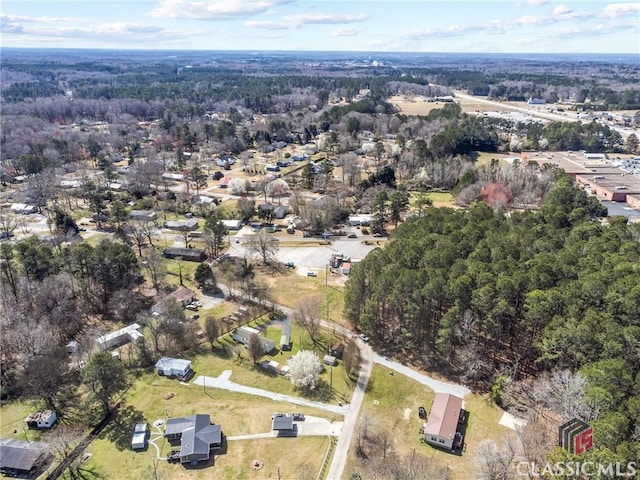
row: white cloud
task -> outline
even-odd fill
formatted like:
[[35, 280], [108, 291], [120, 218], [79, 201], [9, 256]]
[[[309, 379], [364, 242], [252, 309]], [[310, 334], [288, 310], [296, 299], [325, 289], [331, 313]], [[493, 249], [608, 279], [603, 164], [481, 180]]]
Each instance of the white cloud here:
[[549, 17], [526, 15], [515, 19], [514, 23], [517, 25], [544, 25], [555, 22], [555, 20]]
[[362, 30], [362, 29], [353, 28], [349, 27], [339, 27], [332, 32], [331, 35], [335, 37], [345, 37], [356, 36], [363, 31]]
[[247, 27], [271, 30], [279, 30], [299, 28], [303, 25], [316, 24], [345, 24], [361, 22], [370, 17], [366, 14], [344, 14], [344, 15], [324, 13], [319, 12], [317, 13], [308, 13], [282, 16], [281, 21], [248, 21], [244, 23]]
[[366, 14], [332, 14], [319, 12], [317, 13], [308, 13], [284, 16], [284, 21], [291, 22], [297, 25], [306, 24], [344, 24], [348, 23], [361, 22], [370, 17]]
[[630, 15], [637, 15], [640, 11], [640, 3], [619, 3], [607, 5], [604, 9], [603, 16], [606, 18], [614, 19], [625, 16]]
[[293, 0], [204, 0], [200, 1], [186, 0], [161, 0], [147, 15], [152, 17], [173, 18], [178, 18], [200, 20], [230, 20], [264, 13], [276, 6], [292, 3]]
[[291, 25], [283, 22], [263, 21], [248, 21], [244, 24], [251, 28], [255, 28], [269, 30], [283, 30], [291, 28]]
[[558, 5], [553, 11], [554, 16], [555, 15], [565, 15], [570, 13], [574, 10], [564, 5]]

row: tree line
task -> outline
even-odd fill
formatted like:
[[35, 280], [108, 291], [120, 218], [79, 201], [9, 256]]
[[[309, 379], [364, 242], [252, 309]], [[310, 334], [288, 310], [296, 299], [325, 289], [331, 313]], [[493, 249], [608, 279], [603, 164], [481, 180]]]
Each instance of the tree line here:
[[539, 212], [505, 213], [477, 202], [464, 212], [447, 209], [426, 209], [421, 217], [400, 224], [391, 243], [374, 251], [352, 269], [345, 291], [345, 315], [356, 328], [368, 331], [385, 348], [410, 349], [425, 365], [441, 364], [472, 385], [487, 389], [501, 374], [516, 380], [562, 370], [579, 372], [587, 381], [582, 400], [593, 407], [597, 446], [609, 457], [638, 458], [640, 363], [640, 287], [638, 283], [640, 259], [640, 228], [626, 224], [626, 219], [613, 217], [607, 227], [597, 220], [604, 212], [598, 201], [572, 186], [568, 178], [561, 177], [545, 198]]

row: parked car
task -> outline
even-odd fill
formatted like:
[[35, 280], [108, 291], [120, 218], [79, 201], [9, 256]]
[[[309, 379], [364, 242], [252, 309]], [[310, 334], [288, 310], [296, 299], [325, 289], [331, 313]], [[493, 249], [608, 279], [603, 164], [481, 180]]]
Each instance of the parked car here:
[[307, 276], [310, 277], [317, 277], [317, 273], [312, 271], [308, 272], [307, 271]]
[[193, 311], [197, 311], [198, 309], [198, 307], [196, 305], [192, 304], [187, 304], [185, 308]]
[[176, 463], [180, 461], [180, 452], [177, 450], [173, 450], [172, 452], [171, 450], [167, 456], [167, 461], [171, 463]]
[[427, 416], [425, 408], [421, 406], [418, 410], [418, 415], [420, 419], [426, 419], [426, 415]]
[[295, 421], [304, 421], [305, 419], [305, 418], [304, 414], [298, 413], [294, 413], [292, 414], [294, 422]]
[[369, 341], [369, 337], [366, 334], [362, 333], [358, 335], [360, 336], [359, 337], [362, 341], [367, 342]]
[[290, 268], [294, 268], [294, 263], [289, 261], [289, 262], [284, 263], [285, 267]]
[[384, 237], [383, 236], [383, 234], [379, 233], [375, 233], [374, 232], [373, 237], [378, 238]]
[[354, 233], [349, 234], [347, 237], [353, 239], [353, 238], [357, 238], [357, 235]]

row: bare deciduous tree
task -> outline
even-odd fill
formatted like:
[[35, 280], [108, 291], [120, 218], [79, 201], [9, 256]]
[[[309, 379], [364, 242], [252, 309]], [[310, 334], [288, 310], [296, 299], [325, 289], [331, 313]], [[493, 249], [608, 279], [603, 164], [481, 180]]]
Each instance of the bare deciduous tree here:
[[298, 301], [296, 305], [296, 310], [294, 314], [294, 318], [295, 322], [306, 330], [315, 345], [317, 341], [317, 337], [320, 326], [322, 302], [318, 296], [311, 296], [309, 297], [305, 297]]
[[248, 242], [248, 249], [260, 257], [265, 265], [271, 262], [278, 250], [278, 245], [277, 241], [274, 241], [272, 236], [263, 228], [259, 233], [255, 234]]
[[247, 350], [251, 359], [255, 365], [258, 361], [264, 353], [262, 344], [259, 334], [254, 333], [249, 336], [247, 343]]
[[205, 319], [204, 327], [206, 336], [210, 344], [213, 350], [213, 345], [216, 340], [220, 334], [220, 322], [214, 317], [210, 316]]
[[512, 463], [518, 451], [518, 438], [514, 435], [508, 435], [503, 438], [503, 442], [499, 446], [493, 439], [485, 439], [478, 444], [476, 451], [476, 461], [485, 479], [490, 480], [506, 480], [512, 477]]

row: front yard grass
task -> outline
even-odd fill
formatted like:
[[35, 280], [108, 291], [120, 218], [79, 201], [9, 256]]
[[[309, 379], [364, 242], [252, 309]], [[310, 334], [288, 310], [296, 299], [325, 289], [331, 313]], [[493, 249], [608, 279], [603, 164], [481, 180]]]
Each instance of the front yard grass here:
[[[153, 444], [144, 452], [133, 452], [130, 448], [131, 430], [136, 422], [144, 421], [150, 424], [153, 439], [159, 436], [158, 429], [152, 426], [155, 421], [201, 413], [210, 414], [213, 422], [219, 423], [227, 436], [241, 434], [269, 432], [271, 428], [271, 415], [276, 411], [295, 412], [331, 419], [333, 414], [324, 411], [228, 391], [185, 384], [151, 373], [142, 373], [127, 393], [125, 401], [121, 404], [119, 416], [86, 451], [91, 454], [88, 466], [93, 467], [106, 478], [133, 479], [145, 478], [146, 472], [152, 471], [157, 452]], [[323, 436], [294, 438], [229, 441], [226, 453], [215, 457], [215, 465], [193, 469], [186, 469], [180, 465], [174, 465], [162, 460], [157, 463], [157, 470], [161, 478], [187, 478], [191, 479], [210, 478], [214, 473], [217, 478], [273, 478], [276, 468], [280, 465], [282, 478], [286, 478], [301, 464], [308, 462], [314, 477], [319, 469], [322, 457], [318, 452], [325, 451], [329, 440]], [[259, 473], [250, 470], [250, 462], [257, 457], [264, 460], [266, 466]], [[173, 449], [164, 439], [160, 438], [155, 441], [164, 457]], [[288, 448], [287, 461], [277, 465], [283, 448]], [[168, 394], [174, 394], [171, 398], [165, 399]]]

